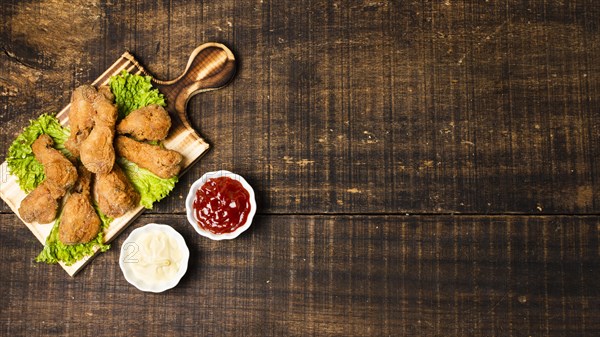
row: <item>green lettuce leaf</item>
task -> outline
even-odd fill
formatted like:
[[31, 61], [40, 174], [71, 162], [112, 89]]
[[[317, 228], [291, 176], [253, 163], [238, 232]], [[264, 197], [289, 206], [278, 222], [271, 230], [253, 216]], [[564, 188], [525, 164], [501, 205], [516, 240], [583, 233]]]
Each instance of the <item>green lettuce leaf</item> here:
[[133, 75], [124, 70], [118, 75], [112, 76], [109, 82], [110, 89], [115, 96], [115, 101], [118, 108], [120, 118], [126, 117], [130, 112], [151, 104], [157, 104], [164, 107], [166, 104], [164, 97], [158, 90], [152, 86], [150, 76]]
[[112, 221], [112, 219], [102, 214], [96, 206], [96, 210], [101, 220], [101, 229], [98, 235], [90, 242], [82, 244], [67, 245], [61, 242], [59, 238], [59, 227], [61, 216], [56, 220], [43, 248], [42, 252], [36, 257], [36, 262], [44, 262], [50, 264], [58, 263], [60, 261], [69, 266], [82, 259], [93, 254], [96, 246], [100, 252], [106, 252], [110, 247], [110, 245], [104, 243], [104, 230], [109, 226]]
[[31, 191], [45, 179], [45, 175], [43, 171], [43, 167], [34, 157], [31, 147], [32, 143], [42, 134], [47, 134], [52, 137], [55, 143], [55, 147], [70, 158], [71, 154], [64, 148], [64, 143], [67, 139], [69, 135], [69, 130], [62, 127], [54, 114], [44, 114], [35, 120], [30, 121], [30, 125], [25, 128], [22, 133], [18, 135], [9, 148], [7, 158], [7, 162], [9, 173], [15, 176], [21, 189], [27, 193]]
[[167, 179], [163, 179], [129, 161], [124, 158], [119, 157], [117, 161], [123, 169], [125, 174], [133, 184], [135, 189], [139, 192], [141, 197], [140, 204], [147, 209], [151, 209], [154, 203], [166, 197], [175, 186], [178, 180], [177, 176]]

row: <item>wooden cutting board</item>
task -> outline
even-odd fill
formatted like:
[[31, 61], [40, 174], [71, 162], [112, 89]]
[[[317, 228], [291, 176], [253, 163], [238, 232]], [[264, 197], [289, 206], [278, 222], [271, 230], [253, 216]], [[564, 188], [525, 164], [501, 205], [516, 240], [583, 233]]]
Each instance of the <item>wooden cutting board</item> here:
[[[170, 113], [172, 120], [172, 127], [168, 136], [164, 143], [165, 147], [180, 152], [183, 156], [182, 169], [180, 176], [197, 161], [209, 149], [209, 145], [189, 124], [186, 114], [186, 105], [191, 96], [197, 93], [213, 90], [223, 87], [233, 78], [236, 68], [236, 64], [234, 56], [230, 50], [222, 44], [214, 43], [206, 43], [193, 50], [186, 68], [182, 75], [172, 81], [163, 81], [153, 78], [129, 52], [125, 53], [91, 84], [96, 86], [107, 85], [110, 77], [125, 70], [133, 74], [140, 74], [151, 76], [153, 83], [165, 97], [168, 105], [166, 109]], [[0, 196], [19, 217], [18, 209], [26, 194], [20, 189], [16, 177], [8, 174], [0, 183]], [[142, 205], [115, 219], [106, 230], [105, 239], [108, 244], [119, 234], [138, 216], [145, 210]], [[22, 221], [43, 245], [52, 228], [53, 224], [29, 223]], [[69, 275], [73, 276], [92, 260], [95, 254], [77, 262], [71, 266], [61, 265]], [[58, 113], [57, 117], [62, 125], [68, 125], [70, 103]], [[0, 172], [8, 172], [6, 161], [0, 167]]]

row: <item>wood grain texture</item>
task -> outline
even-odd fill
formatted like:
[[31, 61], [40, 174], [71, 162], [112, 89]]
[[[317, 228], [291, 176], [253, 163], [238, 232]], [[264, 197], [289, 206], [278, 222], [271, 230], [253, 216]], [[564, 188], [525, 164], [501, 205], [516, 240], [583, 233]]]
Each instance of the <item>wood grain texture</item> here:
[[[137, 2], [44, 0], [12, 2], [0, 5], [0, 92], [1, 154], [31, 117], [65, 106], [73, 86], [89, 82], [126, 50], [132, 51], [157, 78], [173, 78], [181, 73], [194, 46], [212, 40], [230, 46], [240, 64], [235, 80], [224, 90], [195, 96], [188, 105], [190, 122], [211, 143], [211, 151], [180, 181], [172, 195], [127, 231], [149, 221], [169, 222], [184, 235], [198, 261], [175, 290], [161, 295], [140, 294], [125, 282], [118, 269], [115, 246], [72, 281], [57, 267], [34, 265], [30, 260], [41, 248], [4, 205], [0, 204], [1, 285], [7, 295], [0, 297], [0, 335], [112, 334], [114, 327], [133, 335], [203, 335], [278, 336], [286, 335], [381, 336], [595, 336], [600, 334], [599, 240], [600, 190], [600, 5], [594, 0], [536, 1], [506, 0], [358, 1], [187, 1]], [[192, 181], [206, 171], [227, 169], [243, 175], [257, 192], [260, 213], [253, 228], [235, 241], [218, 243], [198, 239], [183, 218], [183, 200]]]
[[[457, 336], [526, 336], [565, 335], [594, 336], [600, 332], [600, 295], [597, 283], [599, 257], [600, 217], [534, 217], [504, 216], [492, 217], [408, 216], [260, 216], [244, 236], [229, 242], [214, 242], [198, 236], [181, 215], [143, 216], [114, 242], [110, 251], [100, 256], [73, 280], [56, 267], [36, 264], [31, 259], [41, 247], [14, 215], [1, 215], [2, 227], [0, 246], [4, 272], [0, 274], [0, 284], [5, 291], [0, 300], [0, 330], [3, 335], [110, 335], [117, 331], [137, 336], [176, 335], [294, 336], [305, 335], [360, 336], [416, 335]], [[191, 253], [189, 270], [177, 287], [163, 294], [141, 293], [126, 282], [118, 267], [118, 247], [134, 228], [149, 222], [169, 223], [184, 236]]]
[[[195, 177], [208, 170], [229, 169], [249, 177], [263, 196], [263, 210], [268, 213], [317, 212], [369, 213], [373, 212], [484, 213], [594, 213], [599, 211], [600, 189], [597, 180], [600, 161], [599, 73], [597, 67], [600, 52], [599, 9], [595, 1], [528, 2], [510, 0], [487, 2], [476, 1], [328, 2], [323, 1], [261, 2], [206, 1], [198, 3], [175, 1], [153, 4], [77, 3], [66, 5], [54, 1], [5, 5], [1, 14], [6, 18], [2, 35], [2, 121], [7, 124], [1, 153], [28, 119], [66, 104], [72, 86], [92, 80], [124, 50], [132, 50], [158, 78], [170, 78], [182, 73], [192, 48], [204, 41], [219, 41], [231, 46], [241, 66], [231, 88], [193, 98], [189, 107], [191, 121], [216, 147], [181, 185], [189, 185]], [[182, 211], [183, 204], [175, 197], [158, 206], [156, 212]], [[78, 13], [76, 20], [62, 20], [73, 11]], [[185, 186], [175, 192], [183, 196]], [[57, 38], [69, 32], [69, 39]]]

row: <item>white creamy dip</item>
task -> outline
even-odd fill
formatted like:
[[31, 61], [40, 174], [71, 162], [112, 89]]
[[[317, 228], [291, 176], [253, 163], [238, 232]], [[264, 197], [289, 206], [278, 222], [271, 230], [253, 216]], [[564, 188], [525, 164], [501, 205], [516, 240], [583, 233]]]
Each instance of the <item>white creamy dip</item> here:
[[134, 285], [139, 289], [145, 291], [159, 292], [171, 288], [177, 284], [187, 269], [187, 265], [189, 257], [189, 251], [181, 235], [169, 226], [156, 224], [150, 224], [133, 231], [123, 244], [119, 263], [127, 281]]
[[136, 277], [151, 282], [162, 282], [170, 280], [177, 276], [182, 258], [182, 254], [177, 243], [174, 238], [161, 231], [150, 231], [142, 234], [134, 243], [139, 247], [138, 252], [132, 256], [131, 266], [131, 270]]

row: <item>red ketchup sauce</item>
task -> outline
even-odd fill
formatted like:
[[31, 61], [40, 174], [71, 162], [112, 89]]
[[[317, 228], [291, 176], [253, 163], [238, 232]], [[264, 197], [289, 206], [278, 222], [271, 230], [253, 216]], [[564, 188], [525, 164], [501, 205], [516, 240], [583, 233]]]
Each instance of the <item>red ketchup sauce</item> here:
[[193, 203], [194, 213], [199, 226], [204, 229], [216, 234], [230, 233], [245, 224], [251, 207], [250, 202], [250, 195], [240, 182], [228, 177], [209, 178], [196, 192], [196, 196]]

